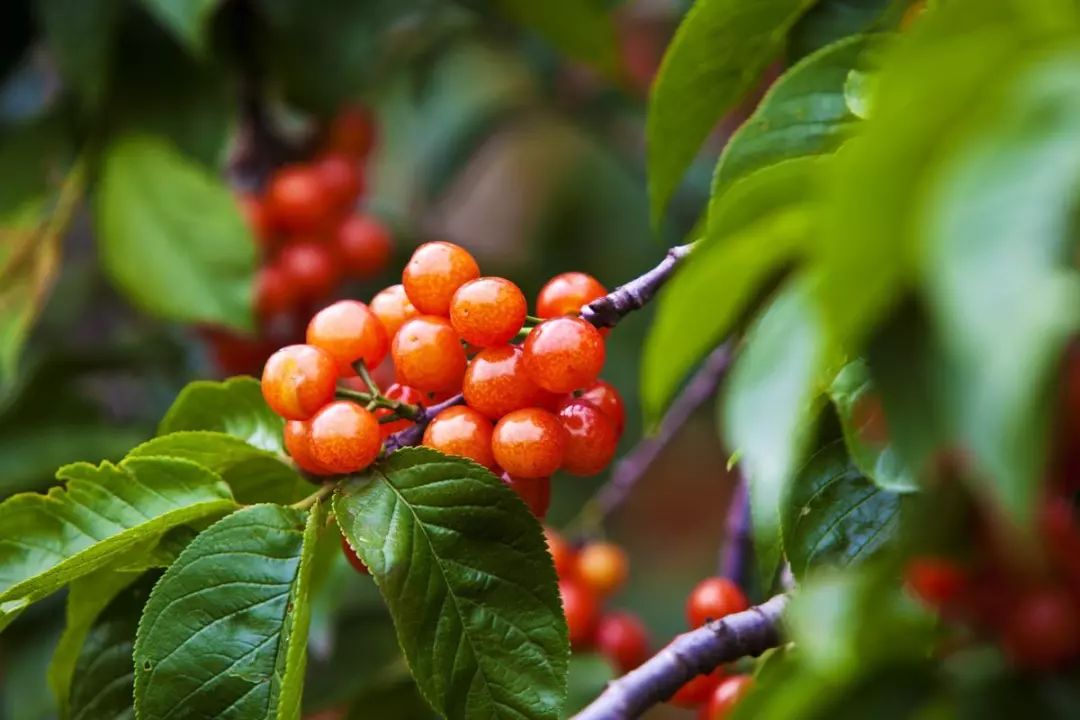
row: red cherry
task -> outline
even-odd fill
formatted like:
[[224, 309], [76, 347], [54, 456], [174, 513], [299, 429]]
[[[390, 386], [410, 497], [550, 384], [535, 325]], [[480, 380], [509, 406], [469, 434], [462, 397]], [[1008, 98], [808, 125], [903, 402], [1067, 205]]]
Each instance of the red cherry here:
[[350, 545], [344, 535], [342, 535], [341, 542], [342, 548], [346, 558], [352, 567], [358, 572], [365, 575], [370, 575], [370, 571]]
[[935, 607], [950, 605], [958, 601], [967, 588], [968, 582], [966, 573], [955, 562], [942, 558], [926, 556], [911, 559], [905, 570], [905, 579], [908, 586], [915, 595], [928, 605]]
[[387, 228], [370, 215], [351, 214], [338, 227], [335, 237], [338, 254], [347, 272], [357, 278], [367, 278], [379, 275], [389, 263], [393, 248], [391, 235]]
[[626, 612], [614, 612], [601, 617], [596, 632], [596, 644], [599, 651], [613, 664], [621, 675], [637, 667], [648, 658], [649, 643], [647, 631], [638, 617]]
[[686, 609], [688, 622], [692, 628], [700, 627], [708, 621], [722, 618], [730, 614], [748, 609], [749, 603], [744, 593], [732, 580], [720, 577], [711, 577], [702, 581], [693, 589], [688, 600]]
[[561, 580], [558, 586], [569, 632], [569, 636], [572, 647], [577, 648], [585, 648], [592, 644], [599, 616], [599, 605], [597, 599], [589, 590], [572, 580]]
[[751, 688], [753, 684], [753, 679], [750, 675], [742, 674], [728, 677], [722, 680], [717, 686], [706, 704], [699, 713], [699, 720], [726, 720], [740, 700]]
[[324, 298], [331, 294], [339, 281], [340, 276], [338, 264], [331, 251], [324, 245], [315, 241], [304, 240], [288, 245], [281, 250], [278, 259], [278, 263], [288, 279], [296, 296], [301, 299], [312, 301]]
[[1049, 670], [1060, 666], [1080, 656], [1080, 611], [1074, 598], [1064, 590], [1053, 588], [1043, 588], [1029, 591], [1018, 599], [1002, 632], [1002, 643], [1007, 653], [1018, 666], [1040, 670]]
[[715, 689], [725, 677], [725, 673], [722, 668], [718, 668], [711, 673], [696, 676], [683, 685], [669, 700], [671, 704], [686, 708], [693, 708], [703, 704], [709, 699]]
[[315, 170], [332, 207], [339, 212], [347, 212], [356, 203], [358, 196], [363, 192], [363, 177], [359, 167], [356, 162], [341, 154], [327, 154], [313, 163]]

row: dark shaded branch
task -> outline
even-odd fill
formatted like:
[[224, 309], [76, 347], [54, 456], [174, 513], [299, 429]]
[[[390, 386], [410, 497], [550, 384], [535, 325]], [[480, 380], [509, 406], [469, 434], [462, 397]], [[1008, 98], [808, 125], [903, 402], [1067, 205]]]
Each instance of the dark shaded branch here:
[[680, 262], [692, 251], [693, 243], [669, 249], [663, 261], [650, 270], [583, 308], [581, 316], [597, 327], [614, 327], [625, 315], [642, 308], [650, 302], [660, 288], [671, 276]]
[[741, 470], [736, 470], [735, 483], [731, 494], [725, 526], [725, 536], [721, 554], [720, 570], [721, 575], [733, 581], [741, 587], [746, 588], [747, 576], [752, 550], [750, 507], [746, 478]]
[[760, 605], [709, 623], [698, 629], [678, 636], [657, 654], [636, 669], [608, 684], [607, 689], [591, 704], [575, 716], [573, 720], [620, 720], [638, 717], [652, 706], [668, 699], [683, 685], [697, 675], [710, 672], [720, 665], [748, 656], [757, 656], [781, 643], [781, 618], [788, 601], [787, 595], [777, 595]]
[[427, 426], [436, 415], [443, 410], [464, 403], [463, 395], [459, 393], [451, 398], [430, 407], [425, 408], [423, 412], [413, 425], [389, 437], [385, 443], [386, 452], [390, 453], [407, 446], [419, 445], [422, 441], [424, 432]]

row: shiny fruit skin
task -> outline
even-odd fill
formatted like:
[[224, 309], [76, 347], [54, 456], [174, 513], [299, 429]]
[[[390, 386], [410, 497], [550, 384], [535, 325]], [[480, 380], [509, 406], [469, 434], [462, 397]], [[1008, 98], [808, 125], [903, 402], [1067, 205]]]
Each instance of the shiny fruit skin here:
[[727, 677], [719, 683], [699, 713], [699, 720], [726, 720], [740, 700], [753, 687], [753, 679], [751, 675], [741, 674]]
[[270, 216], [275, 226], [292, 233], [303, 233], [316, 232], [324, 226], [332, 209], [332, 199], [325, 191], [319, 172], [315, 167], [306, 165], [294, 165], [279, 169], [272, 177], [266, 189], [265, 203]]
[[599, 378], [596, 382], [582, 389], [577, 395], [577, 399], [588, 401], [607, 415], [614, 423], [617, 435], [621, 437], [625, 427], [625, 419], [626, 415], [625, 406], [622, 396], [614, 386]]
[[542, 318], [552, 318], [567, 315], [579, 315], [582, 307], [607, 294], [607, 289], [592, 276], [581, 272], [566, 272], [554, 277], [545, 284], [538, 295], [536, 305], [537, 315]]
[[613, 543], [598, 542], [585, 545], [578, 553], [575, 566], [576, 577], [600, 598], [605, 598], [616, 592], [624, 585], [629, 573], [629, 562], [624, 549]]
[[[417, 389], [398, 383], [394, 383], [388, 387], [384, 394], [389, 399], [412, 405], [422, 405], [424, 400], [423, 396]], [[384, 440], [390, 436], [414, 425], [414, 421], [404, 418], [380, 424], [380, 430]], [[374, 412], [377, 419], [394, 414], [390, 408], [377, 408]]]
[[1024, 593], [1016, 600], [1002, 629], [1002, 644], [1007, 654], [1018, 667], [1042, 671], [1052, 670], [1080, 657], [1080, 605], [1065, 589], [1049, 587], [1033, 589]]
[[382, 440], [377, 419], [372, 413], [355, 403], [348, 401], [336, 401], [327, 405], [310, 419], [310, 447], [315, 461], [335, 474], [357, 472], [369, 466], [376, 458], [382, 446]]
[[351, 546], [346, 538], [342, 535], [341, 543], [343, 552], [349, 563], [358, 573], [365, 575], [370, 575], [370, 571]]
[[495, 464], [491, 448], [493, 426], [491, 421], [476, 411], [466, 406], [453, 406], [439, 412], [426, 427], [423, 439], [423, 444], [448, 455], [468, 458], [491, 469]]
[[516, 285], [507, 279], [498, 277], [483, 277], [464, 283], [453, 295], [449, 310], [451, 323], [463, 340], [477, 347], [488, 347], [504, 345], [513, 339], [524, 325], [527, 313], [527, 303], [524, 295]]
[[948, 559], [926, 556], [914, 558], [908, 562], [905, 572], [905, 580], [907, 585], [915, 595], [929, 606], [938, 608], [956, 603], [968, 588], [968, 578], [963, 569], [954, 562]]
[[707, 702], [716, 688], [726, 675], [723, 668], [717, 668], [713, 672], [696, 676], [686, 683], [670, 698], [668, 702], [679, 707], [688, 708], [695, 708]]
[[620, 674], [624, 674], [636, 668], [648, 658], [649, 648], [648, 633], [639, 618], [627, 612], [613, 612], [600, 617], [595, 634], [595, 642], [598, 650], [610, 661]]
[[311, 451], [310, 442], [310, 421], [290, 420], [285, 423], [283, 434], [285, 448], [296, 465], [302, 470], [315, 475], [326, 475], [333, 474], [315, 460]]
[[261, 382], [262, 393], [271, 409], [280, 416], [290, 420], [307, 420], [334, 398], [337, 376], [337, 364], [332, 356], [321, 349], [308, 345], [291, 345], [280, 349], [270, 356], [264, 367]]
[[596, 627], [599, 620], [600, 608], [596, 597], [586, 588], [572, 580], [559, 580], [558, 587], [569, 632], [571, 646], [576, 649], [586, 648], [592, 645], [595, 635]]
[[401, 284], [397, 284], [386, 288], [375, 295], [369, 303], [369, 307], [383, 325], [391, 341], [400, 328], [407, 320], [419, 316], [419, 312], [408, 299]]
[[700, 627], [710, 620], [720, 619], [730, 614], [743, 611], [749, 608], [749, 603], [744, 593], [732, 580], [720, 577], [710, 577], [700, 582], [692, 591], [688, 599], [686, 610], [688, 622], [692, 628]]
[[576, 563], [576, 550], [555, 530], [548, 526], [544, 526], [544, 535], [549, 552], [552, 558], [556, 573], [559, 579], [569, 579], [573, 574]]
[[329, 153], [314, 161], [313, 165], [325, 192], [329, 199], [330, 207], [339, 213], [348, 212], [356, 202], [363, 189], [363, 176], [359, 167], [355, 161], [342, 154], [336, 153]]
[[526, 370], [533, 381], [543, 389], [556, 393], [565, 393], [591, 385], [595, 382], [604, 364], [606, 351], [604, 341], [597, 329], [583, 319], [575, 317], [560, 317], [545, 321], [531, 330], [524, 344]]
[[511, 412], [500, 419], [495, 427], [492, 444], [495, 460], [509, 475], [519, 478], [536, 478], [549, 477], [561, 466], [566, 442], [565, 433], [557, 418], [549, 412], [538, 408], [526, 408]]
[[447, 319], [426, 315], [413, 318], [405, 322], [394, 336], [392, 344], [392, 356], [398, 380], [423, 392], [444, 393], [455, 393], [460, 390], [468, 359], [458, 337]]
[[255, 306], [260, 317], [265, 318], [280, 314], [292, 309], [295, 304], [296, 298], [290, 279], [285, 271], [277, 264], [270, 264], [260, 267], [256, 275], [255, 286]]
[[535, 384], [528, 375], [524, 366], [524, 351], [518, 346], [504, 345], [482, 350], [473, 357], [463, 378], [462, 391], [467, 404], [493, 420], [497, 420], [510, 412], [528, 407], [543, 407], [550, 404], [551, 395]]
[[390, 260], [393, 249], [393, 242], [389, 230], [380, 222], [371, 216], [359, 214], [351, 214], [343, 220], [336, 230], [335, 239], [337, 254], [348, 274], [358, 278], [368, 278], [376, 276], [384, 271]]
[[340, 377], [349, 377], [357, 374], [353, 364], [362, 361], [369, 370], [377, 367], [387, 355], [389, 343], [385, 330], [377, 318], [364, 303], [353, 300], [342, 300], [325, 307], [314, 315], [309, 322], [306, 333], [307, 343], [323, 349], [333, 356], [338, 364]]
[[340, 278], [339, 268], [331, 249], [320, 243], [312, 240], [303, 240], [287, 244], [278, 255], [277, 263], [282, 269], [289, 281], [297, 298], [310, 301], [318, 300], [326, 297], [332, 293]]
[[452, 296], [465, 283], [481, 276], [476, 260], [463, 248], [450, 242], [436, 241], [423, 244], [416, 249], [403, 271], [402, 283], [409, 299], [420, 313], [448, 317]]
[[532, 479], [515, 478], [504, 472], [501, 476], [502, 480], [521, 497], [535, 517], [541, 521], [545, 518], [550, 505], [551, 489], [551, 482], [549, 477]]
[[325, 146], [328, 151], [343, 154], [358, 160], [364, 159], [370, 154], [375, 142], [375, 124], [371, 111], [361, 106], [350, 106], [340, 110], [333, 118], [328, 129]]
[[580, 476], [593, 476], [605, 469], [614, 457], [618, 441], [618, 436], [614, 424], [609, 417], [589, 402], [581, 400], [576, 400], [563, 405], [558, 414], [559, 420], [566, 432], [566, 442], [562, 467], [568, 473]]

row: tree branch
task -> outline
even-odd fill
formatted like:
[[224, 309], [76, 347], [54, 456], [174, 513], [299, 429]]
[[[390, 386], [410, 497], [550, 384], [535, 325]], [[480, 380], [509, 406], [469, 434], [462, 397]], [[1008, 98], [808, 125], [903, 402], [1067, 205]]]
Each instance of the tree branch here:
[[752, 548], [750, 509], [747, 483], [744, 473], [740, 469], [736, 471], [734, 487], [731, 494], [725, 526], [725, 536], [721, 554], [720, 572], [723, 576], [733, 581], [741, 587], [746, 587], [747, 575]]
[[760, 605], [709, 623], [698, 629], [679, 635], [661, 651], [636, 669], [608, 684], [607, 688], [596, 700], [575, 716], [572, 720], [621, 720], [638, 717], [652, 706], [669, 698], [683, 685], [697, 675], [710, 672], [720, 665], [747, 656], [756, 656], [781, 643], [781, 618], [788, 601], [788, 595], [777, 595]]

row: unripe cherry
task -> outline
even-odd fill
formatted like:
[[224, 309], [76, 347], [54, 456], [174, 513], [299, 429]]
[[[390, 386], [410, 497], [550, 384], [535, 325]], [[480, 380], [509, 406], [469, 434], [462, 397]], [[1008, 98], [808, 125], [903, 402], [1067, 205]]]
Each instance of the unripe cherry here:
[[589, 476], [596, 475], [609, 465], [614, 456], [618, 442], [618, 435], [611, 419], [592, 404], [583, 400], [576, 400], [563, 405], [558, 414], [559, 420], [566, 432], [566, 441], [562, 468], [568, 473], [581, 476]]
[[382, 446], [382, 440], [378, 422], [372, 413], [355, 403], [347, 401], [336, 401], [327, 405], [310, 419], [310, 447], [315, 461], [335, 474], [357, 472], [366, 468], [375, 460]]
[[453, 393], [460, 390], [467, 363], [465, 352], [456, 333], [446, 319], [434, 316], [420, 316], [406, 321], [395, 335], [392, 344], [392, 356], [399, 381], [425, 392], [436, 392]]
[[524, 351], [518, 346], [504, 345], [498, 347], [486, 348], [475, 355], [469, 364], [462, 382], [462, 391], [467, 404], [493, 420], [497, 420], [512, 411], [528, 407], [543, 407], [550, 404], [552, 396], [534, 383], [525, 370], [524, 363]]
[[551, 318], [567, 315], [579, 315], [583, 306], [607, 294], [607, 289], [592, 276], [582, 272], [566, 272], [554, 277], [546, 283], [538, 294], [536, 306], [538, 317]]
[[428, 425], [423, 436], [423, 444], [445, 454], [468, 458], [490, 469], [494, 467], [495, 463], [492, 451], [492, 439], [493, 427], [491, 421], [476, 411], [466, 406], [453, 406], [440, 411]]
[[605, 359], [605, 344], [598, 330], [582, 318], [568, 316], [547, 320], [532, 329], [524, 344], [526, 370], [534, 382], [542, 388], [554, 393], [565, 393], [593, 384], [603, 367]]
[[338, 369], [335, 359], [323, 350], [310, 345], [291, 345], [280, 349], [270, 356], [264, 367], [261, 382], [262, 393], [271, 409], [280, 416], [292, 420], [306, 420], [334, 398]]
[[465, 283], [480, 276], [479, 268], [475, 260], [464, 248], [449, 242], [436, 241], [423, 244], [416, 249], [403, 271], [402, 282], [407, 295], [414, 306], [422, 313], [447, 317], [454, 293]]
[[524, 325], [527, 313], [527, 303], [521, 290], [509, 280], [499, 277], [483, 277], [464, 283], [453, 295], [449, 309], [451, 322], [454, 328], [465, 341], [477, 347], [489, 347], [503, 345], [513, 339]]
[[408, 299], [401, 284], [397, 284], [386, 288], [375, 295], [368, 306], [378, 318], [385, 328], [388, 337], [392, 340], [400, 328], [407, 320], [419, 316], [419, 312]]
[[510, 475], [520, 478], [536, 478], [549, 477], [561, 466], [566, 442], [565, 432], [557, 418], [549, 412], [538, 408], [527, 408], [511, 412], [500, 419], [495, 427], [492, 443], [492, 448], [496, 462]]
[[342, 300], [325, 307], [312, 317], [307, 327], [306, 336], [308, 344], [321, 348], [333, 356], [338, 363], [340, 376], [349, 377], [357, 374], [353, 363], [362, 362], [369, 369], [375, 369], [382, 361], [389, 350], [389, 342], [382, 324], [364, 303], [353, 300]]

